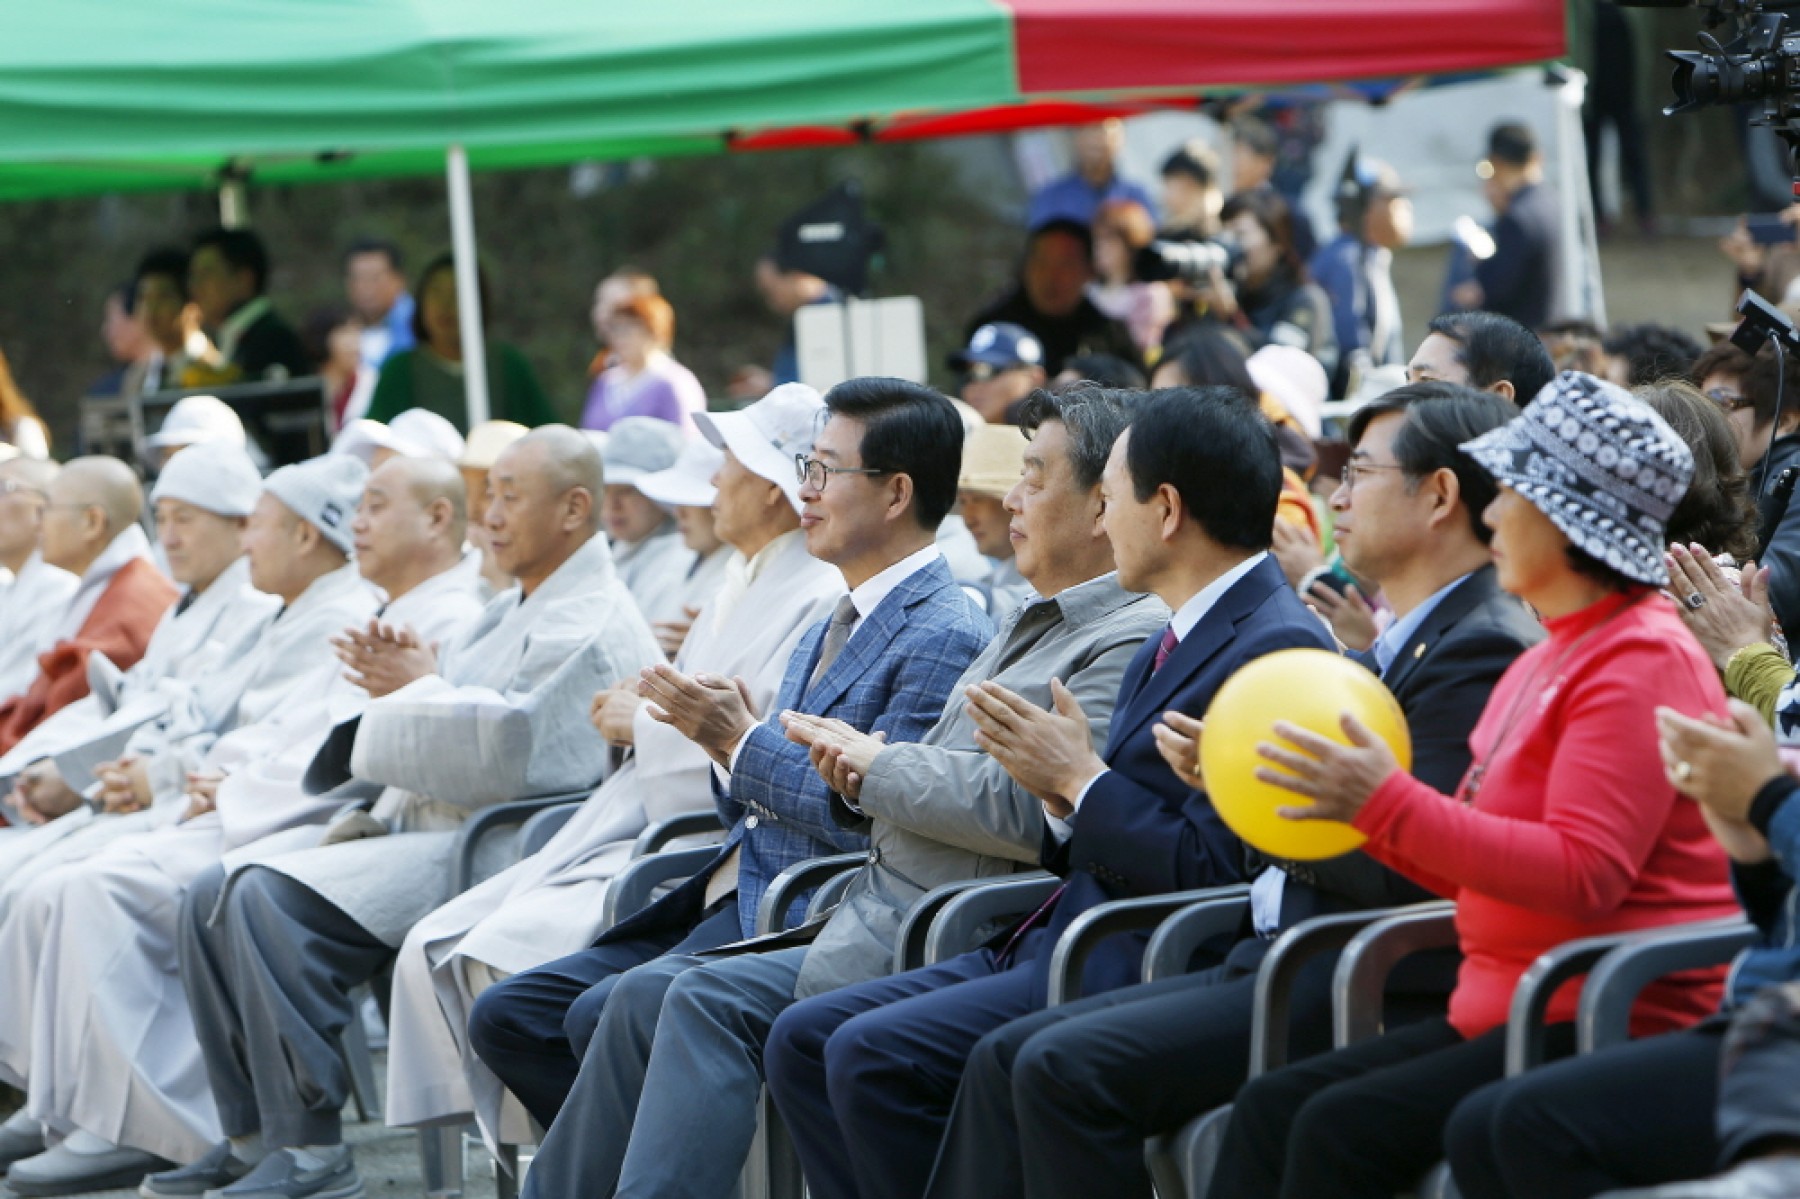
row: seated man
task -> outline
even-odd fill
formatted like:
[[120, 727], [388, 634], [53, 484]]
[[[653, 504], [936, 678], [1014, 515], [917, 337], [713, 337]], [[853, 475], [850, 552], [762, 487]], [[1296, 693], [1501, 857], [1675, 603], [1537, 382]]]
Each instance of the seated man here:
[[1446, 313], [1429, 322], [1427, 334], [1413, 354], [1406, 369], [1410, 383], [1433, 381], [1453, 383], [1493, 392], [1523, 408], [1555, 377], [1556, 367], [1537, 333], [1508, 317], [1491, 312], [1471, 311]]
[[114, 458], [94, 456], [72, 459], [50, 484], [39, 536], [43, 560], [78, 577], [81, 581], [56, 625], [52, 646], [38, 657], [36, 673], [26, 690], [0, 703], [0, 753], [11, 749], [44, 718], [88, 694], [88, 656], [100, 651], [119, 669], [128, 669], [140, 659], [158, 622], [177, 597], [176, 587], [150, 562], [148, 540], [139, 524], [144, 495], [131, 468]]
[[673, 512], [679, 536], [688, 552], [690, 565], [681, 577], [676, 596], [670, 601], [676, 614], [651, 621], [664, 653], [674, 660], [701, 609], [710, 602], [723, 583], [734, 556], [733, 547], [716, 532], [712, 508], [716, 493], [711, 481], [722, 464], [722, 451], [703, 437], [690, 438], [672, 467], [639, 477], [637, 488], [642, 495]]
[[[1041, 600], [1011, 610], [999, 635], [963, 674], [938, 721], [918, 743], [889, 746], [838, 721], [785, 713], [789, 738], [809, 745], [838, 797], [833, 814], [843, 826], [868, 829], [874, 852], [812, 944], [707, 961], [679, 977], [644, 966], [622, 979], [604, 1011], [573, 1093], [539, 1151], [526, 1187], [538, 1194], [728, 1194], [747, 1156], [756, 1124], [762, 1043], [775, 1016], [797, 999], [890, 973], [896, 934], [907, 909], [929, 889], [957, 879], [992, 876], [1037, 864], [1046, 830], [1042, 806], [978, 746], [962, 691], [988, 679], [1046, 705], [1065, 693], [1094, 715], [1091, 734], [1104, 744], [1121, 677], [1140, 647], [1168, 621], [1161, 602], [1120, 588], [1101, 518], [1100, 473], [1128, 414], [1125, 395], [1089, 390], [1054, 398], [1041, 392], [1025, 407], [1024, 420], [1036, 435], [1007, 501], [1024, 569]], [[676, 1149], [693, 1136], [705, 1136], [704, 1155]]]
[[647, 620], [654, 623], [680, 618], [682, 584], [695, 557], [683, 544], [670, 511], [637, 490], [637, 480], [648, 474], [671, 468], [685, 439], [680, 427], [653, 417], [627, 417], [615, 424], [608, 435], [603, 455], [607, 480], [602, 515], [620, 575]]
[[988, 612], [998, 622], [1032, 592], [1015, 560], [1010, 513], [1004, 503], [1017, 484], [1023, 467], [1025, 437], [1014, 424], [974, 426], [965, 440], [958, 483], [958, 507], [964, 522], [981, 553], [994, 564], [983, 585], [988, 591]]
[[[1158, 754], [1152, 727], [1165, 710], [1203, 714], [1215, 691], [1242, 665], [1264, 654], [1292, 647], [1330, 648], [1330, 638], [1295, 596], [1267, 551], [1281, 489], [1281, 468], [1273, 432], [1245, 395], [1227, 387], [1154, 391], [1136, 406], [1130, 426], [1114, 445], [1103, 476], [1104, 520], [1123, 587], [1155, 593], [1175, 614], [1161, 634], [1146, 640], [1123, 676], [1103, 753], [1095, 752], [1082, 708], [1062, 689], [1051, 712], [990, 681], [968, 690], [979, 746], [995, 757], [1021, 787], [1042, 799], [1056, 837], [1045, 837], [1046, 862], [1066, 874], [1063, 888], [1003, 942], [928, 967], [818, 995], [787, 1009], [773, 1024], [764, 1058], [769, 1087], [791, 1131], [814, 1196], [919, 1196], [926, 1187], [955, 1089], [970, 1051], [985, 1033], [1043, 1007], [1049, 960], [1056, 940], [1080, 912], [1113, 899], [1231, 883], [1244, 875], [1243, 847], [1215, 813], [1206, 795], [1175, 775]], [[1095, 995], [1136, 981], [1145, 935], [1111, 938], [1088, 959], [1083, 991]]]
[[[243, 536], [253, 584], [282, 600], [283, 612], [271, 625], [253, 627], [197, 694], [204, 722], [179, 740], [165, 740], [144, 756], [112, 774], [114, 808], [147, 808], [162, 798], [161, 810], [142, 817], [160, 828], [100, 843], [33, 880], [20, 894], [0, 929], [0, 1077], [26, 1088], [30, 1120], [63, 1143], [27, 1163], [15, 1162], [13, 1184], [51, 1194], [130, 1183], [213, 1128], [209, 1099], [192, 1045], [171, 950], [181, 888], [219, 852], [217, 817], [207, 817], [214, 772], [230, 767], [233, 738], [296, 700], [295, 687], [313, 665], [329, 661], [331, 634], [372, 614], [375, 598], [348, 562], [348, 520], [365, 478], [360, 463], [327, 456], [271, 474]], [[163, 777], [170, 756], [191, 765], [173, 797], [135, 791]]]
[[[828, 417], [813, 437], [811, 455], [800, 463], [801, 524], [809, 552], [839, 568], [851, 591], [839, 598], [832, 618], [809, 629], [790, 658], [774, 706], [759, 724], [732, 681], [711, 674], [687, 676], [664, 666], [644, 676], [650, 714], [696, 742], [725, 773], [717, 788], [719, 813], [731, 830], [719, 855], [682, 887], [604, 933], [594, 947], [516, 976], [482, 994], [471, 1015], [470, 1038], [476, 1051], [544, 1127], [551, 1127], [575, 1077], [614, 981], [629, 969], [668, 955], [675, 960], [750, 936], [767, 886], [782, 870], [808, 858], [868, 846], [862, 832], [841, 828], [830, 814], [829, 791], [802, 748], [783, 737], [776, 713], [791, 708], [837, 718], [896, 742], [917, 740], [933, 723], [952, 685], [988, 639], [987, 623], [953, 580], [932, 538], [952, 501], [962, 425], [951, 402], [929, 389], [896, 380], [863, 377], [837, 385], [824, 399]], [[530, 1041], [555, 1038], [559, 1030], [571, 1051], [559, 1070]]]
[[[151, 495], [158, 516], [157, 535], [175, 581], [185, 588], [182, 599], [163, 616], [140, 662], [102, 688], [51, 715], [0, 760], [0, 778], [16, 778], [13, 802], [28, 823], [40, 825], [0, 853], [0, 917], [26, 877], [52, 864], [57, 855], [48, 848], [84, 828], [83, 840], [94, 835], [95, 811], [80, 801], [97, 758], [116, 757], [116, 747], [140, 725], [163, 718], [223, 666], [226, 651], [272, 620], [280, 600], [253, 587], [242, 544], [247, 521], [264, 483], [242, 449], [211, 444], [190, 448], [159, 477]], [[103, 658], [94, 658], [90, 669], [114, 674]]]
[[60, 469], [53, 460], [16, 457], [0, 463], [0, 565], [7, 573], [7, 581], [0, 588], [0, 700], [18, 694], [29, 686], [37, 671], [37, 656], [54, 644], [55, 630], [79, 583], [75, 575], [44, 562], [37, 544], [51, 485]]
[[[1276, 936], [1304, 919], [1356, 908], [1393, 906], [1432, 898], [1427, 892], [1360, 852], [1327, 861], [1266, 864], [1252, 886], [1252, 926], [1215, 969], [1089, 997], [1014, 1021], [979, 1041], [960, 1085], [929, 1195], [1151, 1195], [1142, 1142], [1230, 1100], [1246, 1079], [1257, 968]], [[1499, 397], [1437, 383], [1405, 386], [1367, 404], [1350, 421], [1351, 458], [1333, 499], [1338, 542], [1349, 568], [1382, 588], [1396, 617], [1362, 661], [1378, 672], [1400, 703], [1411, 731], [1414, 775], [1448, 791], [1469, 768], [1469, 735], [1500, 675], [1544, 631], [1520, 602], [1498, 589], [1481, 514], [1496, 493], [1492, 478], [1457, 447], [1512, 418], [1516, 410]], [[1290, 994], [1292, 1059], [1329, 1048], [1331, 956], [1304, 970]], [[1409, 1012], [1440, 1012], [1453, 984], [1452, 954], [1414, 962], [1395, 981]], [[1171, 763], [1192, 777], [1197, 723], [1171, 712], [1159, 734]]]
[[353, 777], [387, 787], [372, 811], [337, 821], [314, 848], [249, 855], [228, 881], [224, 867], [209, 868], [187, 891], [176, 931], [182, 976], [226, 1141], [186, 1168], [147, 1181], [154, 1194], [352, 1194], [362, 1189], [338, 1122], [348, 1083], [338, 1051], [340, 1033], [357, 1012], [350, 990], [389, 962], [411, 925], [444, 900], [455, 829], [476, 809], [505, 800], [590, 787], [605, 770], [606, 753], [585, 722], [587, 699], [660, 656], [599, 538], [600, 457], [581, 433], [547, 425], [509, 445], [492, 469], [487, 520], [495, 553], [518, 584], [491, 601], [472, 625], [438, 651], [399, 630], [391, 637], [386, 683], [397, 687], [333, 730], [308, 772], [307, 783], [327, 787]]
[[[395, 1127], [476, 1118], [490, 1137], [515, 1142], [534, 1139], [521, 1110], [469, 1046], [466, 1028], [474, 999], [491, 982], [589, 947], [602, 929], [601, 914], [608, 883], [630, 860], [634, 838], [649, 824], [685, 812], [712, 810], [711, 763], [703, 748], [654, 718], [633, 684], [595, 695], [592, 718], [605, 739], [628, 756], [544, 849], [450, 901], [414, 926], [396, 960], [391, 1004], [387, 1117]], [[828, 615], [845, 588], [839, 571], [809, 554], [800, 527], [800, 489], [793, 463], [809, 446], [823, 402], [813, 389], [790, 383], [739, 412], [695, 415], [701, 430], [724, 458], [715, 475], [714, 527], [732, 550], [728, 587], [702, 611], [674, 664], [679, 672], [745, 679], [753, 708], [768, 711], [800, 636]], [[516, 1072], [534, 1085], [566, 1091], [578, 1064], [563, 1037], [559, 1019], [516, 1046], [537, 1064]]]

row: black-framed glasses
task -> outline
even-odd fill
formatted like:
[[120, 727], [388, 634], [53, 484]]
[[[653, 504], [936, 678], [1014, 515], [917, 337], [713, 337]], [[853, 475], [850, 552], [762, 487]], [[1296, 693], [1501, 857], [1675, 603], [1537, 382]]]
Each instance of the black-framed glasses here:
[[1346, 492], [1353, 491], [1359, 480], [1379, 471], [1404, 471], [1403, 467], [1398, 464], [1390, 464], [1363, 462], [1353, 460], [1346, 462], [1343, 470], [1342, 481]]
[[796, 478], [801, 484], [809, 486], [815, 491], [823, 492], [831, 476], [838, 475], [856, 475], [875, 476], [893, 473], [887, 470], [872, 468], [849, 468], [833, 467], [819, 460], [803, 454], [795, 454]]
[[1707, 390], [1704, 394], [1727, 414], [1751, 407], [1752, 401], [1741, 393], [1729, 388], [1717, 387]]

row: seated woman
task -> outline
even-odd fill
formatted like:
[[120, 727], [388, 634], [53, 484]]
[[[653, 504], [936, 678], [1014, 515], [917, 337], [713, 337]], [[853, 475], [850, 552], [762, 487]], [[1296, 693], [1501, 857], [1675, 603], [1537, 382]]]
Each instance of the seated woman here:
[[[1695, 807], [1679, 796], [1659, 767], [1654, 713], [1659, 704], [1687, 716], [1723, 715], [1726, 701], [1715, 672], [1658, 588], [1667, 581], [1661, 553], [1668, 521], [1694, 475], [1693, 455], [1663, 420], [1625, 392], [1590, 376], [1565, 372], [1515, 421], [1464, 446], [1502, 488], [1487, 512], [1500, 585], [1530, 604], [1545, 621], [1550, 638], [1518, 659], [1502, 678], [1471, 738], [1474, 764], [1452, 798], [1401, 772], [1389, 750], [1353, 719], [1343, 721], [1349, 747], [1280, 722], [1274, 734], [1294, 748], [1264, 743], [1262, 778], [1297, 793], [1290, 818], [1348, 820], [1369, 836], [1365, 851], [1433, 891], [1456, 899], [1462, 966], [1447, 1018], [1427, 1020], [1260, 1077], [1240, 1092], [1209, 1193], [1212, 1197], [1386, 1197], [1409, 1189], [1440, 1156], [1445, 1120], [1457, 1101], [1502, 1076], [1507, 1009], [1518, 977], [1542, 951], [1575, 938], [1735, 914], [1724, 857]], [[1653, 984], [1634, 1013], [1635, 1032], [1665, 1031], [1695, 1022], [1717, 1002], [1719, 971]], [[1552, 1046], [1572, 1047], [1573, 987], [1551, 1004]]]
[[[409, 408], [425, 408], [451, 421], [460, 433], [468, 433], [462, 337], [453, 258], [446, 253], [425, 266], [413, 291], [418, 300], [413, 319], [416, 347], [392, 354], [383, 364], [366, 415], [368, 419], [385, 422]], [[489, 340], [486, 344], [485, 360], [491, 418], [535, 427], [560, 420], [523, 354], [507, 343]], [[493, 311], [485, 273], [477, 273], [484, 328]]]

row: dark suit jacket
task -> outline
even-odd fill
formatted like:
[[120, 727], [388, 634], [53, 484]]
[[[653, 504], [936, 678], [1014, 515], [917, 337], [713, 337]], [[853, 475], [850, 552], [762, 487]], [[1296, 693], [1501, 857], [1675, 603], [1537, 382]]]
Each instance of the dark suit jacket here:
[[232, 363], [242, 369], [244, 382], [259, 382], [269, 377], [273, 368], [280, 367], [290, 379], [315, 375], [317, 371], [296, 332], [273, 311], [267, 311], [244, 330], [235, 347]]
[[[1073, 820], [1073, 836], [1047, 856], [1046, 864], [1067, 879], [1045, 935], [1025, 943], [1040, 981], [1047, 978], [1048, 962], [1055, 940], [1074, 918], [1095, 905], [1115, 899], [1233, 883], [1244, 879], [1245, 848], [1219, 817], [1207, 797], [1184, 786], [1158, 754], [1151, 729], [1162, 712], [1172, 709], [1202, 717], [1218, 688], [1244, 664], [1267, 653], [1290, 648], [1334, 648], [1321, 623], [1301, 603], [1271, 556], [1234, 584], [1177, 647], [1159, 672], [1150, 671], [1161, 635], [1148, 639], [1126, 670], [1103, 758], [1110, 769], [1093, 783]], [[1111, 937], [1089, 959], [1083, 978], [1086, 994], [1135, 983], [1148, 934]]]
[[[1441, 601], [1398, 652], [1383, 680], [1399, 702], [1408, 722], [1413, 748], [1412, 775], [1446, 795], [1454, 792], [1471, 763], [1469, 737], [1501, 675], [1519, 655], [1545, 637], [1543, 628], [1518, 600], [1499, 589], [1492, 565], [1475, 572]], [[1357, 909], [1423, 902], [1437, 897], [1360, 852], [1325, 861], [1277, 863], [1290, 875], [1283, 890], [1280, 928], [1285, 929], [1312, 917]], [[1268, 942], [1253, 942], [1232, 954], [1233, 965], [1244, 965], [1243, 952], [1260, 957]], [[1266, 860], [1251, 852], [1250, 872], [1259, 873]], [[1438, 971], [1438, 980], [1447, 992], [1454, 975]], [[1373, 671], [1373, 655], [1357, 655]]]
[[[1554, 314], [1560, 271], [1560, 219], [1555, 197], [1544, 184], [1532, 184], [1515, 193], [1506, 210], [1491, 227], [1496, 249], [1492, 256], [1476, 265], [1473, 272], [1484, 292], [1483, 309], [1513, 318], [1528, 329], [1542, 328]], [[1524, 402], [1534, 397], [1519, 397]]]

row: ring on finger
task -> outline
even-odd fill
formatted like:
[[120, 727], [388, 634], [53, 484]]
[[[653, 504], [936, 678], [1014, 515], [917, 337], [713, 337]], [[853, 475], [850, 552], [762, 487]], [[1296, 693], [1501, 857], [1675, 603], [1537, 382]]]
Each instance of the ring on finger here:
[[1679, 760], [1675, 765], [1671, 773], [1675, 781], [1679, 784], [1685, 784], [1690, 780], [1693, 772], [1692, 764], [1684, 760]]
[[1706, 603], [1706, 597], [1698, 592], [1690, 592], [1685, 598], [1685, 602], [1688, 608], [1696, 611], [1703, 607]]

